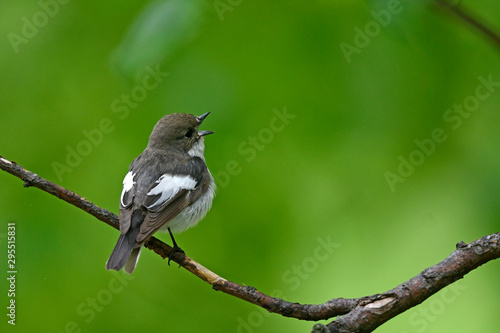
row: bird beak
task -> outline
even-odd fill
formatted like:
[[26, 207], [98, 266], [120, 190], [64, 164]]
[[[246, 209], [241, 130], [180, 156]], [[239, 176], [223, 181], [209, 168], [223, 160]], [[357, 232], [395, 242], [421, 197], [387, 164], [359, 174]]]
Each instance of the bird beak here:
[[202, 136], [204, 136], [214, 133], [214, 131], [198, 131], [198, 135], [201, 137]]
[[196, 117], [197, 120], [200, 125], [204, 120], [210, 113], [211, 112], [206, 112], [208, 113], [205, 113], [200, 116]]

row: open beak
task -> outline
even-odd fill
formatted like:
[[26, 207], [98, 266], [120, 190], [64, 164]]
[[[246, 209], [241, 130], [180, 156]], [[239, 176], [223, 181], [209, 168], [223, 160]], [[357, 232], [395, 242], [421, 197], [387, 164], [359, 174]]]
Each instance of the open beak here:
[[200, 136], [204, 136], [214, 133], [214, 131], [198, 131], [198, 135]]
[[199, 124], [201, 124], [204, 120], [210, 113], [211, 112], [206, 112], [208, 113], [205, 113], [197, 117], [196, 118]]

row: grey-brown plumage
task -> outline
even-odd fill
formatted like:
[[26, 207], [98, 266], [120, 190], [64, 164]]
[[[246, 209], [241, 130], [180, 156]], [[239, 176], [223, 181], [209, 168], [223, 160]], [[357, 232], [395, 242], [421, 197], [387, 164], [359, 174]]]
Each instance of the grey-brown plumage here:
[[197, 224], [206, 214], [210, 208], [214, 196], [215, 186], [213, 179], [205, 163], [204, 156], [204, 136], [214, 132], [208, 131], [198, 131], [198, 127], [206, 117], [208, 113], [198, 117], [188, 114], [178, 114], [165, 115], [156, 125], [151, 135], [146, 149], [133, 161], [125, 178], [120, 203], [119, 219], [120, 223], [120, 235], [117, 243], [111, 255], [106, 264], [107, 269], [119, 270], [124, 267], [126, 273], [131, 273], [135, 268], [143, 244], [158, 230], [169, 228], [174, 232], [178, 233]]

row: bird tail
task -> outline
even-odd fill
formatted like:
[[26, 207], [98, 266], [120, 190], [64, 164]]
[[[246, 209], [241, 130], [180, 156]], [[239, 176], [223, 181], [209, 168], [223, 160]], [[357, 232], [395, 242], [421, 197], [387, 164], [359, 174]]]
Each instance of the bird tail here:
[[134, 270], [136, 266], [139, 259], [142, 248], [142, 246], [140, 246], [138, 247], [133, 249], [129, 257], [128, 258], [126, 263], [124, 267], [124, 271], [129, 274], [131, 274]]
[[133, 272], [140, 254], [140, 250], [142, 246], [135, 247], [136, 245], [135, 238], [131, 232], [126, 234], [121, 234], [110, 257], [106, 263], [106, 270], [111, 270], [112, 269], [118, 271], [125, 266], [125, 271], [129, 274]]

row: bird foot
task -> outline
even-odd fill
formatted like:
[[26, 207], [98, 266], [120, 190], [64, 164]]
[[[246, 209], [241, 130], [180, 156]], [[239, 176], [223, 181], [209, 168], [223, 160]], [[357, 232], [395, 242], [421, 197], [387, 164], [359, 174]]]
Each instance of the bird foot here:
[[[174, 247], [172, 249], [168, 258], [168, 262], [167, 262], [170, 267], [170, 262], [178, 252], [179, 253], [185, 254], [185, 252], [176, 244], [174, 244]], [[181, 267], [180, 264], [179, 267]]]

